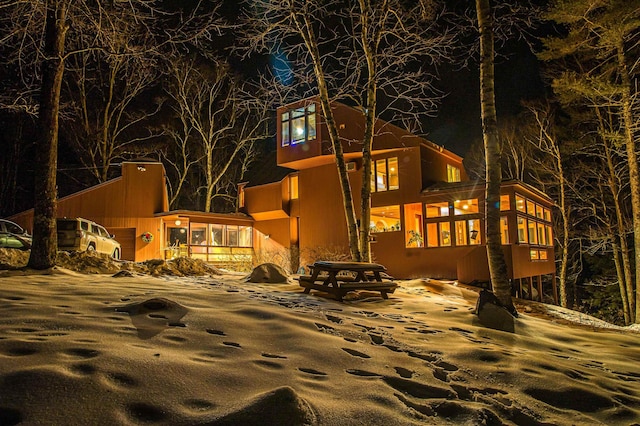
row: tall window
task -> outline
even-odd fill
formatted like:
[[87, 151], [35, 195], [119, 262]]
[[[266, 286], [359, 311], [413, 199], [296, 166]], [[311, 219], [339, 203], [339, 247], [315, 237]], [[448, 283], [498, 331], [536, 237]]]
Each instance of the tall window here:
[[292, 177], [291, 175], [289, 182], [290, 188], [290, 199], [297, 199], [299, 198], [298, 181], [298, 175], [293, 175]]
[[501, 244], [506, 245], [506, 244], [510, 244], [509, 235], [508, 218], [504, 216], [503, 215], [500, 219]]
[[461, 178], [460, 177], [460, 169], [451, 165], [447, 164], [447, 182], [460, 182]]
[[282, 140], [281, 143], [283, 147], [302, 143], [316, 139], [316, 110], [315, 103], [282, 113], [281, 118], [282, 129], [281, 136]]
[[399, 189], [398, 162], [397, 157], [383, 159], [377, 160], [372, 164], [373, 168], [372, 174], [371, 187], [371, 192], [380, 192], [390, 190], [395, 190]]
[[473, 245], [478, 245], [481, 243], [480, 224], [480, 219], [473, 219], [471, 220], [455, 221], [456, 246]]
[[424, 243], [423, 220], [422, 207], [422, 203], [404, 204], [404, 212], [405, 234], [406, 247], [423, 247]]

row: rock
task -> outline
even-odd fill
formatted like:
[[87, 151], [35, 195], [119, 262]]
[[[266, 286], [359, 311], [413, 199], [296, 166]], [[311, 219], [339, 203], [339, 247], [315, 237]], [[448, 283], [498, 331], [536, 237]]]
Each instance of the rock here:
[[506, 308], [502, 306], [494, 294], [487, 290], [482, 290], [479, 295], [475, 312], [478, 316], [480, 323], [489, 328], [513, 333], [515, 330], [515, 317]]
[[258, 266], [254, 268], [252, 272], [246, 279], [247, 282], [258, 283], [284, 283], [288, 282], [288, 276], [285, 270], [279, 266], [275, 264], [271, 263], [265, 263]]

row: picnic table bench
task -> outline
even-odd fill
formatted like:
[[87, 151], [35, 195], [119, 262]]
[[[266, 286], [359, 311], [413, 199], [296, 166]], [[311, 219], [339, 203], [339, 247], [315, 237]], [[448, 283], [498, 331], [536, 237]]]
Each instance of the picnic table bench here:
[[337, 300], [341, 301], [345, 294], [350, 291], [363, 290], [379, 291], [384, 300], [388, 298], [388, 293], [393, 293], [397, 287], [392, 278], [386, 274], [386, 268], [381, 264], [362, 262], [345, 262], [317, 261], [310, 265], [311, 275], [302, 275], [298, 278], [300, 286], [304, 287], [304, 293], [309, 294], [312, 289], [329, 293], [335, 296]]

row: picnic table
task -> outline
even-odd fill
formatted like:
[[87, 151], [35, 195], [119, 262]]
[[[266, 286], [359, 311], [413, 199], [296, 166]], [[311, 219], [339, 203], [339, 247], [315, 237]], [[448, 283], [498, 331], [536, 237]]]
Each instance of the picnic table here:
[[388, 293], [393, 293], [397, 287], [392, 278], [386, 274], [386, 268], [381, 264], [362, 262], [348, 262], [316, 261], [313, 265], [309, 265], [311, 275], [302, 275], [298, 278], [300, 286], [304, 287], [304, 293], [309, 294], [312, 289], [329, 293], [333, 295], [340, 301], [348, 291], [363, 290], [379, 291], [384, 300], [388, 298]]

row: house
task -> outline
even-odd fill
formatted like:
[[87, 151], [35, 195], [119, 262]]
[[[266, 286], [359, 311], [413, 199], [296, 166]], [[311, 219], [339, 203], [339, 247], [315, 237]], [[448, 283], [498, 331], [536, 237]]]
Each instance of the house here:
[[[469, 180], [460, 157], [444, 148], [378, 119], [373, 146], [371, 211], [372, 251], [374, 260], [385, 265], [391, 275], [401, 278], [423, 277], [456, 279], [468, 283], [489, 281], [483, 213], [484, 209], [484, 183]], [[288, 250], [304, 265], [322, 253], [348, 253], [348, 236], [337, 169], [327, 129], [317, 98], [309, 98], [277, 109], [277, 166], [286, 173], [270, 182], [246, 182], [239, 185], [239, 209], [255, 219], [254, 226], [264, 248]], [[551, 280], [555, 292], [555, 270], [551, 210], [553, 201], [544, 193], [522, 182], [513, 180], [503, 182], [500, 199], [502, 244], [509, 275], [517, 291], [531, 295], [533, 284], [541, 294], [543, 277]], [[364, 116], [357, 109], [335, 102], [332, 106], [346, 160], [355, 208], [359, 211], [362, 179], [361, 139], [364, 127]]]
[[[169, 211], [168, 195], [165, 170], [162, 163], [150, 161], [122, 162], [122, 176], [59, 199], [57, 206], [57, 217], [83, 217], [101, 224], [121, 243], [123, 260], [142, 261], [150, 259], [165, 259], [187, 255], [221, 265], [241, 262], [251, 265], [253, 260], [254, 220], [245, 214], [226, 214], [181, 210]], [[32, 229], [33, 209], [8, 218], [27, 229]]]

